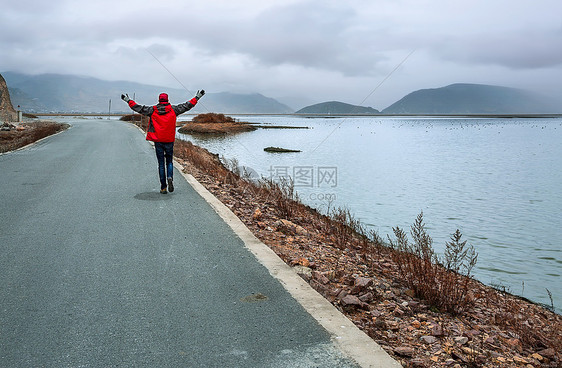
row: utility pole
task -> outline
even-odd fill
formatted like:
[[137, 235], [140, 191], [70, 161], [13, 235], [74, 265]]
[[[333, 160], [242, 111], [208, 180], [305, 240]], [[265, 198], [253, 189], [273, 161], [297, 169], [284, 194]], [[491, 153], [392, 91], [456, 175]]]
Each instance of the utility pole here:
[[108, 120], [110, 120], [111, 114], [111, 99], [109, 99], [109, 111]]
[[[133, 101], [136, 101], [136, 94], [134, 91], [133, 96]], [[135, 121], [135, 114], [136, 114], [134, 110], [133, 112], [133, 121]], [[142, 117], [141, 120], [142, 122]]]

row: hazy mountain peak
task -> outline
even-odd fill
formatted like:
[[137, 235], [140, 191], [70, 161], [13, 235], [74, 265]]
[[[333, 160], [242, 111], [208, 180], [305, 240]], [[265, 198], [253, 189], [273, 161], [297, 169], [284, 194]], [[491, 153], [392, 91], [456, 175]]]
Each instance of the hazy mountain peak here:
[[562, 109], [546, 97], [525, 90], [500, 86], [464, 83], [456, 83], [444, 87], [418, 90], [407, 95], [387, 108], [383, 110], [383, 114], [522, 114], [545, 113], [559, 113]]
[[[24, 110], [30, 112], [83, 112], [104, 113], [109, 111], [109, 100], [113, 101], [112, 112], [129, 112], [128, 106], [120, 100], [121, 93], [127, 93], [139, 103], [149, 105], [157, 102], [157, 96], [165, 90], [170, 96], [171, 102], [175, 104], [184, 102], [192, 98], [195, 91], [191, 94], [183, 89], [168, 88], [126, 81], [107, 81], [85, 76], [54, 74], [27, 75], [18, 73], [5, 72], [6, 80], [11, 91], [14, 91], [14, 103], [21, 105]], [[191, 111], [195, 113], [208, 112], [216, 112], [233, 114], [254, 113], [293, 113], [292, 109], [276, 100], [257, 93], [249, 94], [240, 94], [225, 92], [215, 93], [208, 91], [201, 103]]]
[[329, 102], [324, 102], [305, 107], [296, 112], [298, 114], [324, 114], [328, 115], [349, 114], [353, 115], [354, 114], [361, 115], [378, 114], [379, 111], [370, 107], [366, 107], [353, 105], [337, 101], [327, 101]]

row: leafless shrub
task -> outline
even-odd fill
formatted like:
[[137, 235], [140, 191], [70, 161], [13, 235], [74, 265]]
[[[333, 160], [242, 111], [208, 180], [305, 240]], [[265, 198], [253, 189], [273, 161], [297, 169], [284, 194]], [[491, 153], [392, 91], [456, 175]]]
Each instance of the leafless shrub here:
[[191, 162], [196, 168], [205, 172], [212, 176], [216, 179], [223, 182], [227, 180], [227, 176], [232, 175], [229, 171], [223, 164], [217, 155], [215, 155], [200, 147], [194, 145], [190, 142], [180, 140], [176, 140], [174, 147], [174, 154], [178, 157], [185, 159]]
[[340, 249], [345, 249], [352, 236], [352, 228], [348, 225], [350, 214], [349, 210], [340, 208], [332, 210], [331, 217], [331, 221], [329, 225], [329, 229], [335, 246]]
[[413, 240], [410, 244], [406, 233], [398, 227], [393, 228], [395, 239], [388, 237], [391, 247], [395, 250], [393, 257], [399, 268], [401, 276], [406, 283], [414, 292], [419, 297], [438, 308], [454, 314], [458, 314], [474, 305], [475, 299], [473, 295], [469, 293], [471, 279], [470, 272], [476, 263], [477, 255], [472, 246], [466, 247], [466, 241], [461, 241], [462, 235], [458, 229], [446, 244], [445, 256], [443, 262], [437, 257], [432, 246], [432, 240], [425, 230], [422, 211], [417, 217], [410, 231]]
[[239, 162], [236, 158], [228, 159], [223, 156], [222, 158], [221, 156], [221, 161], [225, 167], [233, 173], [238, 176], [241, 176], [241, 171], [239, 166]]
[[343, 208], [334, 208], [329, 215], [329, 220], [326, 224], [327, 226], [325, 230], [332, 238], [336, 247], [343, 250], [348, 247], [355, 235], [359, 239], [366, 240], [365, 234], [365, 230], [361, 222], [352, 215], [349, 209]]
[[[496, 308], [492, 318], [491, 322], [511, 332], [513, 336], [517, 337], [524, 345], [529, 346], [536, 350], [548, 348], [552, 348], [556, 351], [562, 351], [562, 341], [560, 338], [560, 323], [553, 311], [548, 311], [549, 308], [539, 316], [531, 310], [531, 304], [524, 303], [520, 303], [520, 297], [515, 296], [504, 290], [497, 289], [487, 295], [486, 298], [495, 301]], [[539, 317], [548, 319], [551, 323], [545, 325], [541, 328], [535, 328], [541, 325]]]
[[288, 219], [293, 217], [298, 209], [300, 204], [298, 195], [294, 188], [294, 181], [290, 178], [286, 179], [282, 177], [278, 182], [270, 179], [262, 179], [259, 184], [266, 194], [268, 199], [272, 200], [277, 210], [280, 217]]
[[462, 235], [458, 228], [452, 236], [450, 242], [446, 242], [445, 255], [445, 265], [448, 270], [468, 276], [471, 274], [472, 269], [476, 264], [478, 256], [473, 247], [471, 246], [467, 246], [467, 241], [461, 241]]
[[379, 247], [384, 247], [384, 240], [376, 230], [372, 230], [368, 233], [370, 240], [370, 241], [374, 246]]

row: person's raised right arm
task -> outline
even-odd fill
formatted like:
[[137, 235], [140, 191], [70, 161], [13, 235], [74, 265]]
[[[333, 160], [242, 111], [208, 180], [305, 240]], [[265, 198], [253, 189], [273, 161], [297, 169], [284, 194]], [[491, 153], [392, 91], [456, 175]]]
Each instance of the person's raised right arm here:
[[154, 111], [153, 106], [149, 106], [141, 105], [137, 104], [136, 102], [129, 98], [128, 94], [122, 94], [121, 97], [122, 100], [128, 103], [129, 107], [134, 111], [143, 115], [150, 116]]

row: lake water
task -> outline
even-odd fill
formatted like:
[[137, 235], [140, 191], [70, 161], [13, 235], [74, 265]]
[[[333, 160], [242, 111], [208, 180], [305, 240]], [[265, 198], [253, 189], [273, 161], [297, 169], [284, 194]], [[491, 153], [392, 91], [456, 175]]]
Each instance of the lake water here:
[[[205, 139], [188, 136], [182, 137], [229, 159], [234, 159], [260, 176], [276, 179], [291, 176], [302, 201], [324, 212], [333, 207], [346, 207], [370, 229], [376, 230], [384, 239], [396, 225], [408, 230], [418, 214], [423, 211], [427, 230], [438, 252], [442, 252], [452, 233], [458, 228], [479, 254], [478, 262], [473, 272], [476, 278], [487, 284], [497, 286], [540, 303], [551, 305], [550, 292], [557, 311], [562, 311], [562, 118], [538, 118], [530, 119], [351, 117], [333, 118], [310, 118], [287, 116], [234, 116], [240, 120], [270, 125], [305, 126], [310, 129], [262, 129], [229, 137]], [[301, 150], [300, 153], [273, 154], [262, 151], [268, 145]]]

